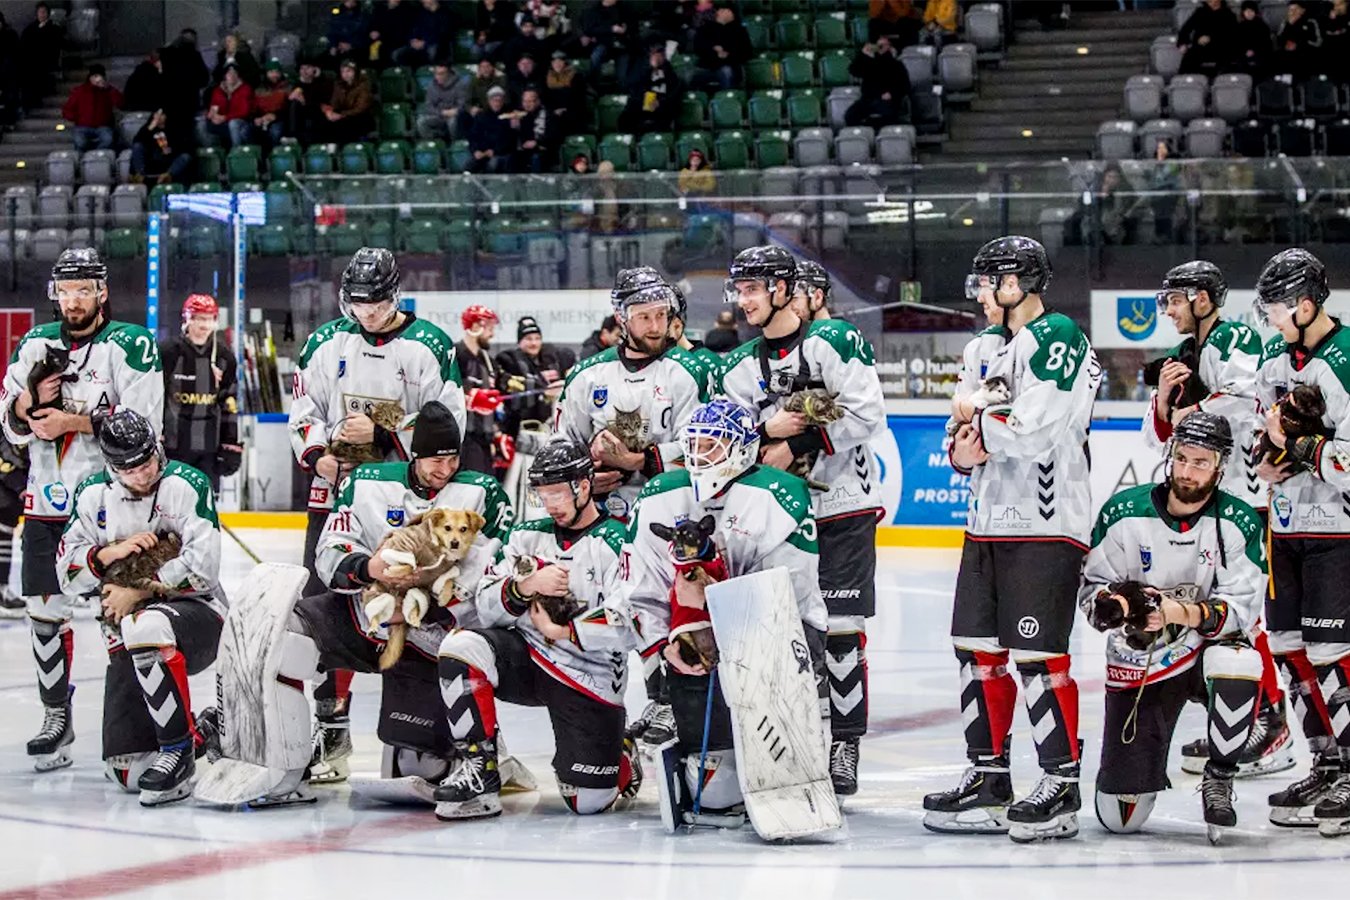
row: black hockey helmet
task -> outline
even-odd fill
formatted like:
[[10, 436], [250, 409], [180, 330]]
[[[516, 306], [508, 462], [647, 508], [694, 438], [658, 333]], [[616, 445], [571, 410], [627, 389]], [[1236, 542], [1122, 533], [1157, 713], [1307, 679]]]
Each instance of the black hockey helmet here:
[[413, 459], [459, 455], [462, 441], [461, 431], [451, 411], [441, 402], [432, 400], [421, 408], [414, 423], [411, 447], [411, 455]]
[[1233, 438], [1230, 424], [1223, 416], [1200, 410], [1196, 410], [1187, 415], [1175, 428], [1171, 440], [1176, 445], [1194, 446], [1218, 452], [1226, 459], [1233, 449]]
[[822, 265], [812, 260], [804, 259], [798, 261], [795, 274], [797, 288], [816, 289], [822, 290], [825, 304], [829, 304], [831, 291], [831, 280], [828, 272]]
[[149, 420], [133, 409], [122, 407], [103, 418], [98, 437], [99, 446], [107, 466], [114, 471], [123, 471], [138, 467], [156, 455], [160, 456], [162, 465], [163, 457], [158, 439]]
[[1009, 274], [1017, 275], [1023, 295], [1043, 293], [1050, 281], [1052, 272], [1047, 252], [1041, 243], [1025, 236], [1009, 235], [989, 241], [978, 250], [972, 262], [972, 275], [996, 278]]
[[531, 463], [527, 476], [529, 485], [535, 487], [552, 484], [573, 483], [594, 477], [594, 465], [588, 449], [584, 445], [561, 437], [545, 444]]
[[619, 270], [616, 276], [614, 286], [611, 291], [611, 299], [616, 311], [619, 311], [621, 302], [629, 296], [643, 289], [667, 284], [665, 279], [655, 268], [648, 266], [639, 266]]
[[1256, 286], [1257, 298], [1256, 304], [1258, 315], [1262, 315], [1263, 322], [1268, 321], [1262, 313], [1263, 306], [1278, 306], [1293, 307], [1304, 297], [1310, 297], [1318, 307], [1322, 306], [1330, 295], [1326, 268], [1318, 258], [1302, 248], [1291, 248], [1278, 253], [1267, 262], [1258, 277]]
[[1194, 260], [1174, 267], [1167, 272], [1163, 279], [1163, 288], [1158, 294], [1159, 309], [1165, 311], [1166, 297], [1170, 293], [1182, 292], [1193, 298], [1193, 292], [1204, 289], [1216, 309], [1224, 305], [1228, 287], [1220, 268], [1213, 263], [1205, 260]]
[[353, 318], [352, 305], [358, 303], [377, 303], [391, 301], [396, 304], [399, 298], [400, 274], [396, 258], [390, 249], [363, 247], [354, 254], [343, 272], [339, 294], [340, 309], [346, 318]]
[[[106, 286], [108, 271], [107, 266], [100, 253], [95, 249], [86, 247], [65, 249], [53, 264], [48, 285], [48, 297], [55, 304], [57, 300], [56, 286], [58, 282], [92, 280]], [[60, 317], [59, 307], [56, 314]]]
[[786, 282], [787, 296], [791, 297], [796, 281], [797, 264], [792, 254], [783, 248], [771, 244], [744, 249], [736, 255], [729, 267], [724, 298], [727, 302], [736, 302], [738, 295], [734, 286], [734, 282], [746, 280], [759, 280], [765, 283], [771, 294], [776, 290], [776, 282], [781, 279]]

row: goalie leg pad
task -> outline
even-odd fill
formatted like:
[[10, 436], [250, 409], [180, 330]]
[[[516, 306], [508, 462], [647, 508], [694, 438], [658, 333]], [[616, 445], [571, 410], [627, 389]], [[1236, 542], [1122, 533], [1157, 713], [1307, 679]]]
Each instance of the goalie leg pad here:
[[[710, 750], [703, 766], [703, 786], [700, 801], [701, 811], [713, 815], [734, 812], [745, 803], [737, 770], [737, 759], [733, 750]], [[700, 756], [696, 753], [684, 758], [684, 786], [688, 800], [687, 805], [691, 810], [695, 797], [699, 797]]]
[[1157, 792], [1148, 792], [1137, 794], [1112, 794], [1099, 790], [1095, 794], [1095, 808], [1098, 821], [1110, 832], [1116, 834], [1131, 834], [1139, 832], [1153, 811], [1156, 802]]
[[832, 738], [836, 740], [858, 738], [866, 734], [868, 714], [868, 670], [865, 652], [866, 648], [865, 621], [864, 616], [844, 616], [830, 615], [828, 621], [825, 661], [828, 679]]
[[369, 800], [397, 805], [435, 806], [434, 789], [447, 773], [450, 766], [443, 757], [406, 748], [387, 745], [383, 747], [380, 776], [376, 778], [369, 775], [353, 775], [348, 779], [353, 795]]
[[988, 649], [974, 650], [958, 645], [955, 652], [960, 665], [961, 709], [968, 755], [982, 756], [1003, 756], [1016, 705], [1018, 687], [1008, 669], [1009, 651], [998, 648], [991, 641]]
[[1066, 654], [1047, 656], [1039, 654], [1033, 659], [1031, 652], [1013, 650], [1012, 655], [1023, 683], [1023, 695], [1041, 768], [1047, 769], [1078, 761], [1080, 745], [1078, 739], [1078, 686], [1070, 674], [1070, 657]]
[[1202, 660], [1203, 672], [1208, 687], [1208, 725], [1207, 732], [1210, 760], [1223, 766], [1236, 768], [1241, 751], [1247, 740], [1257, 715], [1261, 691], [1262, 663], [1260, 654], [1255, 649], [1234, 644], [1213, 644], [1203, 650]]
[[1277, 663], [1286, 675], [1290, 704], [1301, 725], [1310, 749], [1315, 755], [1327, 752], [1334, 746], [1331, 722], [1316, 672], [1303, 647], [1289, 648], [1287, 644], [1279, 640], [1280, 634], [1272, 632], [1272, 648]]

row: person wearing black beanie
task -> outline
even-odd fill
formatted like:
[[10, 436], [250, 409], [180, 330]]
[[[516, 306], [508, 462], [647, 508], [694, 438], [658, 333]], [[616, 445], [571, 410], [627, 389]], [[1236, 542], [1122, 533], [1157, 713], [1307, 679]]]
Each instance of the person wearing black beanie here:
[[411, 446], [411, 453], [413, 460], [453, 456], [458, 457], [461, 445], [461, 431], [453, 415], [446, 406], [438, 401], [431, 401], [423, 406], [414, 424]]

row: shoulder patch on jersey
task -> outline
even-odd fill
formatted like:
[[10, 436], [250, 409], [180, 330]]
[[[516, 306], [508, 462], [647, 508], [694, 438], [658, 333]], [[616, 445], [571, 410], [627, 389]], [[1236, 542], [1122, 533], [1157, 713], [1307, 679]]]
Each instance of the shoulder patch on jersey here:
[[355, 333], [359, 327], [353, 322], [345, 318], [339, 318], [324, 324], [314, 331], [307, 340], [301, 352], [298, 365], [302, 368], [306, 367], [313, 356], [323, 344], [332, 339], [339, 333]]
[[460, 383], [454, 374], [458, 371], [452, 343], [444, 331], [435, 324], [418, 318], [403, 336], [409, 340], [424, 344], [431, 352], [439, 367], [442, 381]]
[[83, 479], [76, 488], [72, 505], [72, 509], [77, 508], [81, 493], [87, 488], [100, 484], [110, 484], [110, 478], [105, 468], [101, 469]]
[[1222, 360], [1228, 360], [1236, 350], [1247, 354], [1261, 356], [1262, 348], [1259, 336], [1254, 330], [1244, 323], [1238, 321], [1221, 319], [1211, 331], [1206, 340], [1206, 345], [1214, 345], [1219, 352]]
[[1100, 511], [1091, 538], [1091, 543], [1094, 547], [1098, 545], [1112, 525], [1124, 519], [1136, 517], [1157, 518], [1157, 513], [1150, 495], [1155, 485], [1150, 482], [1123, 489], [1107, 500]]
[[805, 480], [779, 469], [755, 464], [736, 480], [733, 484], [741, 484], [768, 491], [786, 512], [799, 522], [811, 515], [812, 505], [808, 486]]
[[665, 356], [680, 365], [694, 381], [698, 389], [699, 403], [707, 402], [710, 397], [710, 388], [712, 373], [704, 359], [695, 353], [677, 346], [673, 346], [666, 351]]
[[857, 358], [865, 365], [874, 365], [874, 352], [871, 344], [852, 323], [838, 319], [827, 319], [812, 322], [807, 329], [806, 337], [819, 337], [829, 344], [845, 363]]
[[724, 357], [720, 370], [717, 374], [717, 381], [712, 387], [712, 393], [721, 393], [723, 389], [723, 379], [727, 375], [743, 361], [757, 353], [759, 346], [762, 341], [762, 337], [756, 337], [742, 344]]
[[1034, 375], [1041, 380], [1055, 383], [1061, 391], [1070, 391], [1075, 379], [1088, 360], [1090, 348], [1085, 336], [1077, 324], [1069, 317], [1057, 312], [1050, 312], [1031, 322], [1026, 327], [1038, 342], [1038, 348], [1028, 363]]
[[199, 470], [189, 465], [176, 461], [170, 461], [165, 470], [164, 478], [177, 477], [188, 483], [196, 491], [197, 498], [195, 511], [198, 516], [218, 527], [219, 523], [217, 512], [214, 505], [214, 494], [208, 477]]
[[61, 334], [59, 321], [35, 326], [23, 335], [13, 352], [10, 359], [10, 364], [17, 362], [23, 345], [30, 340], [46, 340], [59, 339]]
[[618, 350], [616, 345], [577, 362], [569, 372], [565, 380], [564, 393], [579, 374], [601, 363], [618, 361]]
[[365, 463], [360, 465], [343, 481], [334, 506], [350, 506], [353, 501], [355, 486], [358, 481], [376, 481], [396, 483], [406, 487], [408, 483], [407, 477], [408, 463], [400, 461], [393, 462]]
[[1288, 344], [1281, 335], [1276, 334], [1266, 342], [1262, 350], [1261, 362], [1263, 363], [1277, 358], [1287, 352], [1288, 348]]
[[1326, 363], [1338, 380], [1344, 390], [1350, 393], [1350, 328], [1340, 327], [1318, 347], [1313, 357], [1320, 358]]
[[98, 340], [115, 344], [123, 350], [127, 364], [137, 371], [143, 372], [163, 370], [156, 339], [148, 330], [139, 325], [114, 321], [99, 335]]

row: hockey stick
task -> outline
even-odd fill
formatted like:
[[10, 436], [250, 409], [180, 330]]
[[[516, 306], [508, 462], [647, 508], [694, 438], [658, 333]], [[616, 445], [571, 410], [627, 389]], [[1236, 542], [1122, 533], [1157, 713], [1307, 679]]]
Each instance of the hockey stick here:
[[233, 530], [222, 522], [220, 525], [221, 529], [232, 538], [235, 542], [255, 564], [262, 564], [263, 560], [251, 550]]
[[693, 815], [696, 821], [701, 812], [701, 796], [704, 788], [710, 729], [714, 692], [716, 688], [716, 670], [715, 666], [710, 674], [705, 709], [698, 775], [698, 784], [696, 789], [693, 807]]

